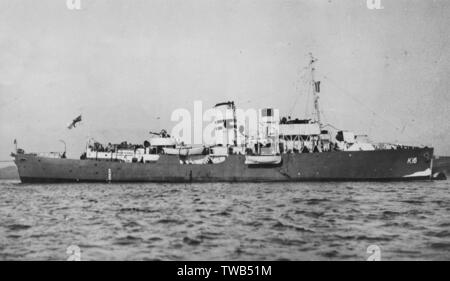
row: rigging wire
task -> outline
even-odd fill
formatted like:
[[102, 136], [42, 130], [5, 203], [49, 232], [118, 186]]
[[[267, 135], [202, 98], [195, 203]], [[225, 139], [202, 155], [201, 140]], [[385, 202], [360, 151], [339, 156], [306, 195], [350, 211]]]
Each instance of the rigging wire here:
[[[310, 118], [310, 114], [309, 105], [310, 107], [309, 102], [312, 95], [313, 97], [313, 93], [311, 88], [309, 86], [306, 92], [306, 96], [305, 111], [304, 109], [305, 115], [305, 119]], [[309, 81], [305, 82], [308, 84], [310, 83], [308, 83]]]
[[325, 123], [327, 124], [323, 125], [323, 127], [330, 127], [338, 131], [344, 131], [342, 129], [338, 128], [333, 125], [329, 123]]
[[[396, 125], [387, 119], [379, 115], [373, 110], [364, 103], [362, 102], [353, 95], [343, 88], [337, 84], [334, 80], [330, 79], [327, 75], [323, 75], [323, 78], [326, 79], [334, 85], [339, 90], [351, 98], [356, 102], [367, 109], [369, 111], [376, 117], [390, 125], [399, 132], [403, 131]], [[408, 137], [412, 137], [412, 136], [408, 134], [407, 133]]]
[[[362, 102], [348, 91], [348, 90], [345, 89], [332, 79], [326, 75], [322, 75], [323, 78], [326, 79], [337, 87], [337, 89], [341, 91], [344, 94], [351, 98], [356, 102], [366, 108], [374, 117], [379, 119], [390, 125], [401, 135], [405, 135], [409, 138], [413, 139], [417, 136], [409, 134], [407, 131], [405, 132], [406, 127], [409, 126], [419, 131], [422, 130], [413, 124], [411, 124], [411, 121], [406, 122], [402, 122], [402, 124], [400, 127], [389, 120], [385, 118], [380, 115], [366, 104]], [[369, 132], [371, 132], [373, 125], [373, 118], [372, 118], [370, 127], [369, 128]], [[405, 108], [412, 114], [412, 112], [409, 108]], [[399, 142], [398, 138], [394, 141]]]
[[[303, 88], [308, 81], [306, 81], [306, 70], [308, 70], [308, 67], [303, 67], [298, 76], [298, 77], [295, 88], [297, 94], [293, 104], [292, 105], [289, 111], [288, 117], [289, 116], [291, 116], [297, 104], [300, 97], [301, 95], [302, 97]], [[308, 92], [307, 93], [307, 97], [309, 97]]]
[[[323, 78], [326, 79], [337, 87], [344, 94], [345, 94], [354, 100], [354, 101], [363, 106], [369, 111], [371, 112], [373, 116], [377, 117], [379, 119], [384, 121], [390, 125], [403, 135], [405, 130], [407, 126], [413, 127], [417, 130], [421, 129], [417, 127], [416, 126], [411, 124], [411, 121], [406, 122], [402, 122], [402, 124], [400, 127], [392, 122], [385, 118], [384, 118], [366, 104], [358, 99], [347, 90], [345, 89], [327, 75], [322, 75]], [[410, 114], [414, 114], [413, 113], [410, 109], [406, 107], [406, 108]], [[408, 137], [415, 137], [407, 133], [405, 133]], [[373, 124], [373, 121], [370, 123]]]

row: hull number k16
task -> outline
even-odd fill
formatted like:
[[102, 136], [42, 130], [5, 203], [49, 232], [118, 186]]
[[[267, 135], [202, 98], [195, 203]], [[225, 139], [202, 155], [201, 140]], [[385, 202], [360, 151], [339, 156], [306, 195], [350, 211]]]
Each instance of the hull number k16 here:
[[407, 159], [407, 164], [416, 164], [417, 162], [417, 157], [412, 157]]

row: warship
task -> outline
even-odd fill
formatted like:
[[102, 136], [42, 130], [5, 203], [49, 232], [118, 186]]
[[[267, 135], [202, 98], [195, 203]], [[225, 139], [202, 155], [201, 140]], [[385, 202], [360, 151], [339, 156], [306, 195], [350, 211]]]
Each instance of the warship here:
[[[273, 108], [265, 108], [259, 111], [259, 118], [256, 135], [251, 136], [238, 126], [235, 103], [231, 101], [215, 104], [214, 109], [218, 112], [232, 114], [217, 114], [214, 121], [215, 143], [207, 145], [187, 145], [170, 135], [164, 130], [157, 133], [151, 132], [152, 137], [141, 144], [131, 144], [126, 142], [105, 145], [89, 139], [85, 151], [78, 159], [68, 159], [65, 153], [28, 153], [17, 147], [12, 154], [22, 183], [61, 182], [245, 182], [320, 181], [383, 181], [406, 180], [432, 180], [433, 152], [432, 147], [370, 142], [366, 136], [356, 134], [350, 131], [330, 129], [321, 122], [319, 106], [320, 80], [316, 82], [314, 72], [316, 59], [311, 56], [309, 66], [310, 74], [310, 90], [313, 95], [314, 117], [310, 119], [279, 118]], [[80, 115], [69, 127], [73, 128], [81, 119]]]

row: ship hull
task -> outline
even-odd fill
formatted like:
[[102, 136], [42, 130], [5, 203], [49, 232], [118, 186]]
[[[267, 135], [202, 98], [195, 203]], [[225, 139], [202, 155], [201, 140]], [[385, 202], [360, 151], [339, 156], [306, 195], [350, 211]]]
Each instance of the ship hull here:
[[294, 154], [283, 154], [281, 162], [277, 164], [259, 165], [251, 165], [245, 164], [245, 155], [229, 155], [223, 163], [211, 164], [187, 164], [180, 160], [180, 156], [170, 155], [161, 155], [157, 162], [147, 163], [129, 163], [109, 161], [45, 158], [30, 154], [17, 154], [15, 160], [21, 181], [25, 183], [60, 182], [270, 182], [293, 181], [383, 181], [406, 180], [423, 180], [431, 178], [433, 148], [415, 148], [411, 149], [381, 150], [373, 151], [331, 152]]

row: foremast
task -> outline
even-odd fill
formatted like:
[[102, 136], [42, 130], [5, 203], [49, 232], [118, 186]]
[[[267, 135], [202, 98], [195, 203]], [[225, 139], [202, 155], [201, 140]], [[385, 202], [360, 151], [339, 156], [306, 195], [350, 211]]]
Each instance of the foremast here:
[[316, 81], [315, 78], [315, 63], [317, 59], [313, 57], [312, 53], [310, 53], [310, 66], [309, 64], [311, 75], [311, 84], [313, 93], [314, 105], [314, 121], [319, 124], [320, 129], [322, 129], [322, 125], [321, 120], [319, 102], [319, 97], [318, 93], [320, 92], [320, 81]]

